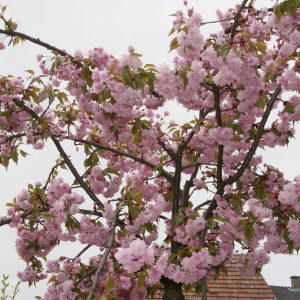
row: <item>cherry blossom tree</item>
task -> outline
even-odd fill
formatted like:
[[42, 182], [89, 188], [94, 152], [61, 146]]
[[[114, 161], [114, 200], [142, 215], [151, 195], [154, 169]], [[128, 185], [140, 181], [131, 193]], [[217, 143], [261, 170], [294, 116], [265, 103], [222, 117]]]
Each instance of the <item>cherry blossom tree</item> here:
[[[24, 78], [0, 75], [0, 164], [4, 167], [26, 157], [28, 147], [41, 151], [51, 143], [55, 145], [59, 156], [46, 179], [28, 185], [9, 205], [8, 213], [0, 219], [0, 226], [9, 225], [17, 230], [16, 250], [28, 266], [17, 275], [20, 279], [31, 284], [47, 278], [49, 286], [42, 299], [146, 299], [159, 291], [163, 291], [163, 299], [184, 299], [184, 292], [193, 290], [206, 300], [206, 281], [216, 279], [220, 273], [226, 273], [226, 262], [239, 251], [239, 268], [242, 274], [257, 274], [268, 261], [270, 253], [292, 253], [300, 248], [300, 176], [289, 182], [276, 167], [265, 164], [257, 151], [280, 146], [286, 146], [294, 135], [294, 125], [300, 118], [300, 78], [298, 74], [300, 69], [300, 0], [288, 0], [279, 2], [273, 7], [257, 9], [254, 1], [244, 0], [236, 7], [225, 12], [217, 12], [217, 19], [223, 29], [204, 39], [200, 29], [208, 23], [184, 1], [184, 10], [175, 12], [171, 36], [170, 51], [176, 51], [173, 66], [145, 64], [132, 46], [119, 59], [95, 47], [85, 54], [78, 50], [72, 55], [41, 40], [18, 31], [16, 22], [5, 16], [6, 7], [1, 5], [0, 50], [23, 42], [30, 42], [50, 50], [50, 56], [37, 55], [41, 74], [28, 70]], [[82, 244], [82, 251], [75, 257], [62, 256], [54, 260], [47, 259], [48, 254], [62, 242]], [[168, 101], [172, 101], [195, 116], [182, 125], [162, 110]], [[74, 182], [67, 182], [60, 173], [67, 169], [74, 178]], [[76, 150], [85, 157], [80, 163], [71, 158]], [[83, 257], [91, 247], [97, 254], [87, 259]]]

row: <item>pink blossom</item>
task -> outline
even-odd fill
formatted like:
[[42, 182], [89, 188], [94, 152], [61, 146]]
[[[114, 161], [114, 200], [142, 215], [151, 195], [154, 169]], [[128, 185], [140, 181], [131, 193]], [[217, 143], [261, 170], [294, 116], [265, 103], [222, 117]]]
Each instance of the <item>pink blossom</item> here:
[[123, 265], [123, 267], [127, 272], [132, 273], [137, 271], [146, 264], [147, 265], [152, 265], [154, 262], [154, 253], [152, 249], [147, 247], [144, 241], [140, 240], [141, 239], [137, 239], [132, 242], [128, 248], [120, 248], [115, 255], [116, 259]]

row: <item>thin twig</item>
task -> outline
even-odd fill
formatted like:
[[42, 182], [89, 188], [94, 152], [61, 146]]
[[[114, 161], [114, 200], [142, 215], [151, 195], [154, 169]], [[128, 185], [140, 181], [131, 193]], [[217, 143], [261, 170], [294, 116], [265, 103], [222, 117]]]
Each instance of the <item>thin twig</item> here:
[[[36, 213], [46, 212], [49, 211], [50, 207], [42, 207], [41, 209], [35, 210], [30, 211], [22, 213], [20, 216], [23, 220], [24, 219], [33, 214]], [[12, 217], [5, 219], [1, 221], [0, 222], [0, 226], [6, 225], [11, 223], [12, 222], [14, 218]]]
[[[82, 139], [66, 138], [67, 139], [72, 140], [76, 142], [93, 146], [99, 148], [97, 149], [101, 149], [117, 154], [117, 155], [127, 157], [135, 161], [145, 165], [153, 169], [154, 169], [158, 166], [147, 161], [141, 157], [138, 157], [130, 153], [114, 148], [105, 145], [92, 141]], [[173, 176], [166, 171], [165, 170], [161, 170], [159, 171], [169, 182], [173, 182]]]
[[53, 166], [49, 174], [45, 184], [43, 188], [43, 191], [46, 191], [47, 187], [54, 172], [57, 168], [58, 167], [66, 163], [63, 161], [61, 162], [60, 162]]
[[79, 257], [85, 252], [93, 245], [89, 244], [83, 248], [73, 259], [74, 260]]
[[182, 167], [182, 170], [188, 169], [193, 167], [208, 166], [216, 167], [218, 165], [211, 163], [192, 163], [194, 164], [187, 165]]
[[233, 16], [232, 18], [230, 18], [219, 20], [211, 21], [203, 22], [199, 25], [202, 26], [208, 24], [220, 23], [223, 22], [230, 21], [234, 20]]

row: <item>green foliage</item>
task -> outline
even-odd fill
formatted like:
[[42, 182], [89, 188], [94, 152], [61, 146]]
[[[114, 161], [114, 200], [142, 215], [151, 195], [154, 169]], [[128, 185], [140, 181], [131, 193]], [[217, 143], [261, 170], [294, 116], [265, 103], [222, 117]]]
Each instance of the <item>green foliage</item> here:
[[300, 8], [300, 0], [287, 0], [278, 4], [275, 8], [275, 13], [278, 18], [282, 17], [285, 13], [289, 14], [290, 15], [295, 15], [298, 8]]
[[[19, 287], [21, 283], [21, 281], [18, 281], [16, 285], [14, 286], [9, 283], [9, 276], [8, 276], [4, 274], [2, 276], [0, 294], [0, 300], [12, 300], [16, 299], [16, 296], [19, 292]], [[10, 292], [11, 295], [6, 294], [9, 292]], [[8, 291], [9, 289], [10, 291]]]

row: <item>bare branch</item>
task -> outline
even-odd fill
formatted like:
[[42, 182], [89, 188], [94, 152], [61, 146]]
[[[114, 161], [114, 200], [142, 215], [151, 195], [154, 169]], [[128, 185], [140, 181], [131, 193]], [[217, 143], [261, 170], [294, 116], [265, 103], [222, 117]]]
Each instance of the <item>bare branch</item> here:
[[83, 248], [74, 258], [73, 260], [79, 257], [85, 252], [93, 245], [89, 244]]
[[208, 200], [204, 202], [195, 207], [194, 209], [197, 210], [211, 203], [212, 201], [213, 200]]
[[0, 34], [2, 34], [13, 37], [18, 37], [25, 40], [29, 41], [35, 44], [43, 47], [51, 51], [53, 51], [65, 57], [67, 57], [74, 63], [79, 67], [82, 67], [82, 64], [71, 55], [67, 53], [67, 52], [49, 44], [40, 40], [39, 38], [35, 38], [23, 33], [12, 30], [7, 29], [9, 30], [0, 29]]

